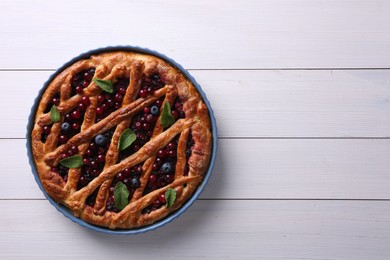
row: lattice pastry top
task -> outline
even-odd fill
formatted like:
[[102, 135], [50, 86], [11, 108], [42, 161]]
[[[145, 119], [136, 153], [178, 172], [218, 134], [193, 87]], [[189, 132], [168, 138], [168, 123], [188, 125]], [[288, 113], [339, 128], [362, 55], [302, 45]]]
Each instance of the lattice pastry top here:
[[64, 205], [76, 216], [92, 224], [113, 229], [130, 229], [151, 224], [161, 219], [182, 206], [200, 184], [209, 166], [212, 144], [211, 125], [208, 110], [196, 88], [180, 71], [162, 59], [149, 55], [132, 52], [115, 51], [97, 54], [74, 63], [61, 72], [51, 81], [41, 97], [36, 113], [31, 138], [33, 157], [43, 187], [55, 201]]

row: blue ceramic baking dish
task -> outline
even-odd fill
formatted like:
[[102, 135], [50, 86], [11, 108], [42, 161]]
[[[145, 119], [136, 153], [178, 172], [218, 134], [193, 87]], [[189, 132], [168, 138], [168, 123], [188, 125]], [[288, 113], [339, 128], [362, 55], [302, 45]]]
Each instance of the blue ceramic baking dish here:
[[[32, 172], [37, 183], [45, 196], [52, 205], [65, 216], [74, 222], [82, 226], [92, 230], [109, 234], [126, 234], [126, 235], [142, 233], [156, 229], [170, 222], [174, 219], [178, 217], [192, 205], [204, 189], [211, 175], [215, 163], [217, 148], [217, 130], [216, 121], [210, 104], [205, 94], [202, 90], [200, 86], [190, 74], [178, 63], [164, 55], [155, 51], [145, 48], [130, 46], [117, 46], [113, 47], [109, 47], [101, 48], [89, 51], [78, 56], [66, 63], [55, 72], [44, 84], [33, 104], [29, 118], [28, 117], [27, 133], [26, 137], [27, 141], [27, 153]], [[33, 160], [31, 144], [31, 133], [34, 123], [34, 116], [41, 96], [51, 81], [62, 71], [70, 65], [79, 60], [88, 58], [92, 55], [104, 52], [109, 52], [111, 51], [126, 51], [142, 53], [158, 57], [168, 62], [177, 68], [192, 82], [199, 92], [208, 108], [209, 114], [211, 119], [212, 127], [213, 144], [210, 165], [201, 184], [199, 186], [190, 199], [177, 210], [163, 219], [151, 225], [135, 229], [123, 230], [124, 229], [115, 230], [111, 230], [107, 228], [96, 226], [88, 223], [79, 218], [75, 217], [66, 207], [56, 202], [46, 193], [40, 180]]]

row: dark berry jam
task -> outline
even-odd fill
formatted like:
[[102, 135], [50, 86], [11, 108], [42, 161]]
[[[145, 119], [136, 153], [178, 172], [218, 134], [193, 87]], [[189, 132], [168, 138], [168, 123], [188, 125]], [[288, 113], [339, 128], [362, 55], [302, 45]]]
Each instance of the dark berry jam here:
[[134, 116], [131, 124], [130, 128], [136, 135], [136, 140], [127, 148], [120, 152], [118, 160], [120, 161], [137, 151], [145, 144], [148, 142], [153, 134], [153, 130], [158, 119], [163, 98], [161, 98], [148, 107], [146, 107], [141, 111]]
[[87, 205], [93, 207], [96, 201], [97, 193], [98, 195], [99, 188], [97, 188], [94, 192], [87, 197], [86, 202]]
[[68, 179], [68, 174], [69, 170], [68, 168], [64, 166], [59, 164], [57, 167], [53, 167], [52, 166], [51, 171], [56, 173], [60, 175], [63, 179], [66, 182]]
[[41, 137], [41, 142], [45, 143], [49, 134], [50, 134], [52, 125], [45, 125], [44, 127], [43, 125]]
[[171, 112], [175, 119], [176, 120], [180, 118], [185, 118], [185, 112], [183, 110], [183, 105], [180, 101], [179, 98], [176, 98], [171, 107]]
[[188, 141], [187, 142], [185, 154], [186, 154], [186, 165], [184, 171], [184, 176], [187, 176], [189, 172], [189, 167], [188, 160], [192, 153], [192, 149], [194, 144], [194, 141], [192, 137], [192, 135], [191, 133], [188, 137]]
[[53, 105], [58, 106], [60, 103], [60, 95], [58, 92], [48, 103], [45, 109], [44, 113], [46, 113], [50, 112], [50, 108], [51, 109]]
[[[67, 181], [67, 178], [69, 169], [66, 167], [60, 164], [59, 163], [56, 167], [52, 167], [51, 170], [52, 171], [57, 173], [65, 180], [63, 181]], [[77, 155], [79, 152], [79, 150], [77, 146], [72, 146], [66, 151], [60, 155], [60, 160], [67, 158], [71, 156]]]
[[129, 84], [129, 78], [121, 78], [114, 84], [114, 88], [113, 93], [109, 93], [103, 92], [98, 96], [98, 105], [96, 109], [96, 122], [98, 122], [110, 114], [114, 111], [122, 106], [123, 99]]
[[159, 89], [165, 86], [165, 82], [161, 77], [159, 74], [152, 74], [151, 76], [147, 76], [143, 75], [142, 80], [141, 86], [139, 92], [138, 97], [145, 98], [148, 96], [153, 94], [155, 90]]
[[72, 89], [71, 96], [75, 95], [76, 94], [83, 94], [84, 89], [90, 84], [95, 73], [95, 68], [91, 68], [87, 70], [84, 70], [74, 75], [71, 81], [71, 85]]
[[70, 112], [66, 114], [65, 114], [63, 122], [61, 125], [61, 130], [60, 135], [58, 140], [60, 145], [65, 143], [76, 134], [80, 133], [81, 128], [84, 118], [85, 111], [90, 103], [89, 97], [83, 96], [80, 102], [77, 107]]
[[114, 133], [115, 129], [113, 128], [102, 134], [97, 135], [90, 143], [84, 155], [82, 168], [78, 185], [78, 190], [85, 186], [91, 181], [99, 175], [103, 171], [105, 161], [105, 157], [110, 145], [113, 133]]
[[119, 211], [115, 206], [114, 203], [114, 193], [115, 185], [119, 182], [121, 182], [126, 185], [127, 188], [129, 192], [129, 200], [131, 199], [136, 189], [141, 185], [140, 181], [140, 177], [142, 173], [142, 164], [140, 164], [130, 168], [126, 168], [121, 172], [118, 173], [113, 180], [112, 184], [109, 190], [109, 198], [108, 198], [106, 207], [108, 211], [120, 212]]
[[[153, 167], [146, 186], [143, 195], [145, 195], [151, 192], [167, 185], [173, 182], [175, 177], [176, 164], [177, 160], [177, 153], [178, 137], [175, 138], [163, 148], [158, 151], [156, 159], [152, 167]], [[163, 205], [165, 205], [165, 194], [160, 194], [159, 198], [151, 205], [144, 209], [145, 213], [155, 210], [159, 208]]]

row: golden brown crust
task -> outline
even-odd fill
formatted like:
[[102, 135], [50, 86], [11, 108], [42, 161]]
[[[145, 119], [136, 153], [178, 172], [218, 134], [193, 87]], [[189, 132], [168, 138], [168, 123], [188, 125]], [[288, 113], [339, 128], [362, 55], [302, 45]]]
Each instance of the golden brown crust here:
[[[73, 214], [92, 224], [114, 229], [118, 228], [129, 229], [151, 224], [165, 217], [182, 206], [194, 192], [201, 182], [208, 168], [212, 149], [211, 125], [208, 110], [196, 88], [180, 71], [161, 59], [153, 56], [131, 52], [116, 51], [94, 55], [87, 59], [75, 62], [56, 76], [48, 86], [42, 96], [36, 112], [34, 125], [31, 136], [33, 156], [40, 180], [48, 194], [57, 202], [63, 204], [71, 210]], [[130, 81], [121, 107], [95, 124], [97, 97], [102, 91], [92, 80], [82, 93], [90, 98], [91, 104], [87, 107], [80, 133], [76, 134], [64, 144], [58, 145], [62, 121], [52, 124], [47, 106], [55, 95], [60, 95], [60, 102], [57, 108], [62, 118], [80, 103], [82, 95], [76, 94], [72, 96], [71, 81], [74, 74], [96, 67], [94, 78], [114, 81], [120, 77], [129, 77]], [[182, 103], [186, 118], [179, 119], [165, 131], [158, 119], [150, 140], [136, 152], [118, 162], [118, 141], [121, 134], [129, 126], [134, 115], [161, 97], [167, 102], [172, 103], [178, 97]], [[116, 127], [106, 156], [104, 170], [84, 187], [77, 189], [80, 176], [81, 168], [69, 170], [67, 180], [51, 169], [59, 164], [61, 154], [73, 146], [77, 146], [81, 157], [85, 153], [91, 140], [97, 135]], [[117, 213], [106, 209], [108, 191], [115, 176], [126, 168], [138, 165], [142, 163], [142, 173], [140, 177], [140, 187], [136, 189], [129, 203], [124, 209]], [[176, 171], [173, 182], [163, 187], [143, 194], [158, 151], [178, 136]], [[149, 76], [157, 72], [165, 81], [165, 86], [144, 98], [137, 98], [143, 75]], [[176, 189], [177, 197], [173, 206], [169, 208], [163, 206], [146, 214], [142, 211], [154, 202], [168, 188]], [[53, 124], [45, 142], [40, 141], [44, 126]], [[87, 206], [86, 199], [97, 190], [96, 203], [92, 206]], [[186, 148], [191, 135], [194, 144], [189, 158], [186, 157]], [[185, 166], [189, 167], [189, 172], [185, 173]]]

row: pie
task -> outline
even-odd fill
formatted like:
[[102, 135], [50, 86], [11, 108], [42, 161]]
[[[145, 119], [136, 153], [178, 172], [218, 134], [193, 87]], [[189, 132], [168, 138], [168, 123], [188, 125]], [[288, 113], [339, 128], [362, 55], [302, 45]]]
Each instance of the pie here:
[[130, 51], [117, 51], [96, 53], [69, 65], [52, 78], [38, 101], [31, 133], [31, 146], [34, 163], [41, 183], [49, 196], [56, 202], [65, 206], [75, 216], [91, 224], [112, 229], [131, 229], [150, 225], [164, 218], [181, 207], [193, 194], [202, 182], [209, 167], [213, 144], [212, 127], [208, 108], [194, 84], [178, 69], [170, 63], [156, 56]]

